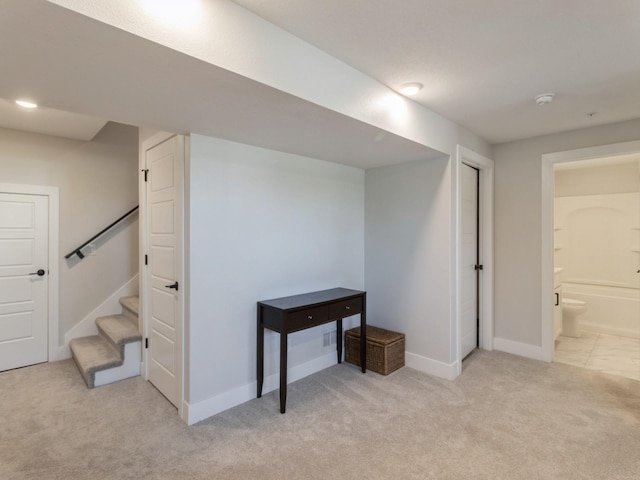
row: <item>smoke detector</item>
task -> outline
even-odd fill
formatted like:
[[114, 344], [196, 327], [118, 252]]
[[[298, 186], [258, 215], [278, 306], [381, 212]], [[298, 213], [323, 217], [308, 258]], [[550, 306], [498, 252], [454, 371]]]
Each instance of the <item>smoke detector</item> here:
[[552, 102], [555, 94], [553, 93], [546, 93], [538, 95], [535, 98], [535, 102], [539, 105], [544, 105], [548, 104]]

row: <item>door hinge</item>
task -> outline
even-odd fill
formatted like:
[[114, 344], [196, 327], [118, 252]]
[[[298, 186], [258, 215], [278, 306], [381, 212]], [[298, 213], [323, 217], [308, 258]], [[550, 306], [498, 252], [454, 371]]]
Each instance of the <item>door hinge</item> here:
[[483, 270], [483, 265], [475, 265], [474, 268], [475, 271], [482, 270]]
[[148, 256], [146, 253], [144, 256], [144, 264], [147, 265], [148, 265]]
[[140, 170], [144, 173], [144, 181], [147, 182], [148, 180], [148, 175], [149, 169], [142, 169], [144, 170]]
[[145, 349], [148, 349], [149, 347], [149, 339], [147, 338], [145, 338]]

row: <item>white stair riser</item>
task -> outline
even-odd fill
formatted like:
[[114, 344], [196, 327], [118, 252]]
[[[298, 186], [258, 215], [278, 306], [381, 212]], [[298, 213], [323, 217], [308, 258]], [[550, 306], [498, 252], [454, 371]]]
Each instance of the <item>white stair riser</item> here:
[[135, 376], [139, 376], [140, 374], [141, 355], [142, 351], [141, 342], [134, 342], [132, 343], [125, 344], [124, 351], [124, 362], [122, 366], [101, 371], [95, 373], [94, 387], [97, 387]]

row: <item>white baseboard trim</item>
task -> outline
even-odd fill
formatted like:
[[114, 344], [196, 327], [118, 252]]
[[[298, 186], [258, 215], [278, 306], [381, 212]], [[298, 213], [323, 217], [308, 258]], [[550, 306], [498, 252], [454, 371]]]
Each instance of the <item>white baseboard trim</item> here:
[[59, 347], [58, 359], [61, 360], [71, 358], [71, 353], [69, 349], [69, 343], [72, 339], [86, 336], [97, 335], [98, 331], [95, 322], [96, 318], [103, 316], [121, 313], [122, 309], [119, 300], [122, 297], [136, 295], [139, 293], [138, 274], [137, 274], [111, 295], [73, 327], [64, 335], [64, 344]]
[[419, 371], [430, 375], [448, 380], [453, 380], [458, 376], [457, 365], [457, 361], [449, 364], [416, 354], [405, 352], [405, 365]]
[[494, 337], [493, 346], [494, 350], [502, 351], [508, 353], [536, 360], [544, 361], [548, 362], [549, 360], [542, 347], [523, 343], [502, 338]]
[[60, 346], [58, 348], [58, 354], [56, 358], [56, 361], [66, 360], [71, 358], [71, 353], [69, 347], [68, 342], [64, 344], [66, 345]]
[[[189, 426], [231, 408], [256, 398], [256, 381], [247, 384], [195, 403], [191, 404], [185, 401], [183, 405], [183, 419]], [[288, 384], [329, 367], [337, 363], [336, 352], [331, 352], [304, 363], [289, 368], [287, 374]], [[279, 388], [279, 374], [273, 374], [264, 378], [263, 387], [263, 395]]]

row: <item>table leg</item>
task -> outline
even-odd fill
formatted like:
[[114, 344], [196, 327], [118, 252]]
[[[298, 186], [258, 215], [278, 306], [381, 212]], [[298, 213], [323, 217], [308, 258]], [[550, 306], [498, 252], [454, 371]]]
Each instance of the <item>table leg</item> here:
[[337, 361], [339, 364], [342, 363], [342, 354], [343, 350], [342, 339], [342, 320], [344, 319], [338, 319], [337, 322], [336, 338], [337, 342]]
[[281, 332], [280, 339], [280, 408], [281, 414], [285, 413], [286, 404], [287, 388], [287, 332]]
[[262, 394], [264, 374], [264, 328], [262, 324], [261, 317], [261, 309], [262, 308], [258, 307], [257, 320], [257, 350], [256, 348], [257, 356], [257, 398], [261, 398]]
[[366, 373], [366, 295], [363, 298], [363, 308], [360, 316], [361, 320], [360, 325], [360, 351], [361, 369], [362, 373]]

